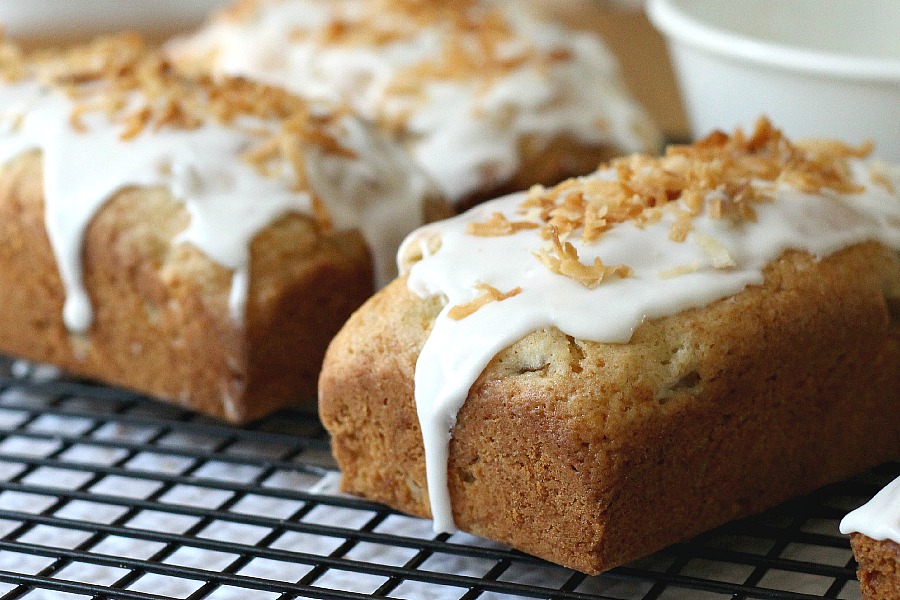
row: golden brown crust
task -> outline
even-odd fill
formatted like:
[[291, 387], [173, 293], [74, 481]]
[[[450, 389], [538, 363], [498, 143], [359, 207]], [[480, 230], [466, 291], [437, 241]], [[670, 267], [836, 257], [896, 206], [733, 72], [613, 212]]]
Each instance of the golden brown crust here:
[[[860, 244], [817, 262], [804, 253], [790, 252], [767, 268], [765, 284], [713, 304], [641, 325], [628, 345], [576, 341], [553, 329], [535, 332], [498, 354], [472, 387], [452, 435], [448, 473], [455, 521], [459, 527], [584, 572], [596, 573], [898, 456], [900, 423], [882, 416], [895, 409], [900, 382], [900, 338], [886, 298], [900, 298], [900, 259], [879, 244]], [[422, 444], [413, 398], [415, 360], [441, 307], [439, 301], [418, 299], [401, 278], [373, 298], [349, 320], [330, 346], [320, 380], [320, 410], [343, 474], [343, 488], [415, 515], [429, 516]]]
[[900, 544], [890, 540], [879, 541], [855, 532], [851, 537], [851, 544], [859, 567], [857, 572], [864, 600], [895, 600], [900, 597]]
[[251, 244], [251, 283], [244, 328], [232, 321], [227, 307], [232, 273], [191, 246], [172, 242], [190, 220], [184, 207], [161, 188], [128, 188], [116, 194], [98, 213], [87, 230], [84, 243], [85, 280], [95, 311], [94, 323], [86, 336], [71, 336], [62, 321], [63, 290], [43, 222], [43, 199], [40, 153], [31, 152], [0, 168], [0, 281], [0, 352], [57, 365], [71, 372], [141, 391], [232, 422], [245, 422], [285, 405], [313, 399], [317, 374], [326, 345], [349, 314], [372, 292], [372, 275], [367, 247], [358, 232], [323, 234], [309, 218], [297, 214], [286, 216], [259, 234]]

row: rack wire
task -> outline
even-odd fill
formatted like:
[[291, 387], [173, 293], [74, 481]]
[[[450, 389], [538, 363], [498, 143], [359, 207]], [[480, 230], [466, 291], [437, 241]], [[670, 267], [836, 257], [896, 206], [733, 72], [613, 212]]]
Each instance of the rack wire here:
[[239, 430], [132, 393], [60, 376], [50, 369], [0, 358], [0, 597], [7, 599], [78, 598], [146, 600], [164, 598], [215, 599], [345, 599], [378, 598], [501, 600], [514, 598], [670, 600], [860, 598], [849, 541], [836, 531], [839, 519], [900, 473], [900, 463], [890, 464], [749, 519], [734, 523], [598, 577], [587, 577], [464, 533], [433, 535], [429, 523], [336, 492], [337, 475], [328, 450], [327, 435], [311, 410], [287, 411]]

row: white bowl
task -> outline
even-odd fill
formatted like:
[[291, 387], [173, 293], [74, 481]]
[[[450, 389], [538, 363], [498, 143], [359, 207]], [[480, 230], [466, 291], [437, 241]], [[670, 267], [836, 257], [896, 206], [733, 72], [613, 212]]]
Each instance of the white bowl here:
[[729, 129], [739, 125], [750, 126], [759, 115], [768, 114], [776, 125], [793, 137], [837, 137], [856, 144], [871, 138], [876, 144], [875, 154], [889, 160], [900, 161], [900, 2], [893, 0], [745, 0], [739, 3], [716, 0], [650, 0], [647, 9], [652, 21], [667, 37], [694, 135], [700, 136], [714, 129]]
[[29, 42], [65, 42], [88, 38], [102, 33], [113, 33], [127, 29], [158, 37], [188, 28], [200, 23], [210, 11], [226, 4], [228, 0], [0, 0], [0, 23], [8, 36], [18, 41]]

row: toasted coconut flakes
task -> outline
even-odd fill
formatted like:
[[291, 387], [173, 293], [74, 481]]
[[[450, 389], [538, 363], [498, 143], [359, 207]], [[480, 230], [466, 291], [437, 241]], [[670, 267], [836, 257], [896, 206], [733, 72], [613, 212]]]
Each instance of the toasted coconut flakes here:
[[891, 194], [897, 195], [897, 191], [890, 173], [890, 167], [886, 164], [879, 161], [872, 164], [869, 169], [869, 176], [873, 183], [883, 188]]
[[69, 118], [69, 124], [76, 132], [83, 133], [87, 132], [87, 127], [83, 121], [83, 116], [92, 110], [92, 107], [86, 104], [79, 104], [74, 107]]
[[245, 162], [255, 168], [259, 174], [266, 176], [273, 176], [272, 162], [280, 156], [280, 139], [273, 137], [264, 140], [261, 143], [245, 152], [242, 157]]
[[606, 218], [610, 208], [606, 205], [599, 205], [595, 204], [590, 204], [586, 207], [582, 238], [586, 242], [591, 242], [597, 240], [604, 231], [608, 228], [609, 224]]
[[[685, 241], [693, 229], [693, 219], [702, 214], [736, 223], [757, 221], [756, 205], [773, 201], [778, 185], [789, 185], [813, 195], [826, 191], [849, 194], [861, 193], [865, 188], [854, 181], [849, 159], [865, 157], [871, 150], [870, 143], [854, 147], [835, 141], [792, 143], [765, 118], [761, 118], [749, 136], [739, 129], [731, 135], [717, 131], [691, 145], [670, 146], [664, 156], [657, 158], [635, 155], [614, 160], [608, 167], [616, 175], [614, 180], [594, 178], [571, 179], [552, 188], [533, 187], [520, 205], [520, 213], [541, 225], [540, 237], [553, 242], [553, 248], [541, 251], [536, 256], [552, 271], [571, 276], [591, 287], [603, 280], [602, 267], [582, 265], [561, 242], [580, 232], [584, 243], [594, 242], [615, 225], [630, 221], [640, 228], [660, 220], [666, 207], [678, 202], [670, 238], [677, 242]], [[719, 244], [701, 242], [717, 268], [730, 268], [735, 262]]]
[[353, 159], [359, 158], [358, 153], [351, 149], [344, 147], [340, 143], [333, 135], [318, 127], [311, 126], [308, 122], [305, 127], [301, 130], [303, 143], [306, 145], [316, 146], [323, 150], [327, 153], [336, 156]]
[[127, 141], [136, 138], [146, 127], [152, 117], [152, 110], [148, 107], [144, 107], [124, 117], [123, 122], [124, 128], [120, 135], [121, 141]]
[[740, 215], [743, 220], [751, 222], [757, 222], [757, 217], [756, 212], [752, 205], [745, 203], [740, 203]]
[[20, 81], [27, 73], [27, 62], [21, 49], [14, 44], [10, 43], [6, 40], [2, 26], [0, 26], [0, 79], [7, 83], [12, 83]]
[[521, 68], [531, 68], [543, 73], [549, 72], [563, 62], [574, 60], [571, 51], [565, 48], [540, 49], [531, 39], [523, 39], [500, 7], [480, 5], [473, 0], [370, 0], [361, 4], [361, 11], [334, 15], [324, 26], [312, 28], [295, 28], [289, 32], [289, 39], [294, 42], [331, 47], [382, 47], [414, 41], [426, 30], [438, 31], [441, 46], [437, 51], [394, 72], [384, 93], [403, 100], [405, 108], [375, 115], [379, 124], [391, 131], [401, 133], [408, 131], [410, 115], [428, 100], [423, 82], [447, 81], [467, 83], [475, 81], [475, 98], [482, 97], [502, 79]]
[[[307, 101], [284, 90], [237, 78], [214, 79], [206, 75], [190, 78], [180, 75], [161, 53], [151, 48], [136, 33], [99, 38], [86, 45], [67, 50], [43, 50], [26, 53], [0, 39], [0, 76], [8, 80], [20, 76], [35, 80], [69, 97], [74, 105], [69, 118], [73, 131], [84, 132], [88, 128], [86, 116], [93, 113], [103, 115], [120, 128], [121, 140], [129, 141], [148, 131], [197, 129], [207, 123], [237, 128], [252, 139], [242, 158], [263, 176], [294, 175], [292, 186], [299, 191], [309, 191], [304, 154], [310, 148], [317, 148], [330, 155], [355, 159], [358, 154], [341, 144], [337, 136], [339, 120], [348, 113], [345, 108], [335, 108], [325, 115], [319, 111], [313, 114]], [[322, 203], [313, 201], [313, 217], [325, 227], [330, 227], [331, 219]], [[256, 10], [257, 0], [242, 2], [238, 11]]]
[[722, 198], [711, 198], [708, 204], [708, 211], [710, 218], [718, 220], [722, 218], [724, 214], [723, 207], [723, 202]]
[[663, 214], [661, 208], [655, 207], [647, 207], [635, 219], [635, 225], [642, 229], [648, 225], [658, 222], [662, 218]]
[[15, 133], [20, 132], [24, 124], [25, 114], [21, 113], [10, 114], [4, 115], [6, 123], [0, 126], [0, 127], [4, 127], [7, 133]]
[[492, 302], [500, 302], [516, 296], [522, 292], [521, 288], [517, 287], [505, 293], [500, 292], [499, 290], [487, 284], [479, 284], [474, 287], [484, 293], [481, 296], [467, 303], [455, 306], [448, 311], [448, 315], [451, 319], [459, 321], [473, 314], [486, 305]]
[[527, 193], [527, 199], [539, 199], [547, 192], [547, 188], [545, 186], [538, 184], [533, 184], [529, 189]]
[[315, 194], [311, 194], [311, 205], [313, 218], [324, 232], [329, 232], [333, 230], [333, 221], [329, 212], [326, 207], [325, 203]]
[[537, 259], [552, 272], [571, 278], [589, 289], [594, 289], [608, 277], [629, 277], [633, 271], [627, 266], [606, 267], [598, 256], [592, 265], [586, 265], [580, 262], [577, 250], [570, 242], [562, 242], [557, 232], [551, 228], [551, 238], [552, 248], [546, 248], [534, 254]]
[[658, 277], [661, 279], [670, 279], [699, 271], [701, 266], [699, 262], [692, 262], [692, 263], [671, 268], [658, 273]]
[[512, 235], [520, 231], [535, 229], [539, 227], [536, 223], [525, 221], [520, 221], [510, 222], [501, 212], [494, 212], [488, 221], [481, 223], [473, 222], [468, 224], [467, 228], [467, 232], [471, 235], [482, 237], [495, 237]]
[[687, 189], [682, 192], [681, 197], [682, 202], [684, 203], [691, 216], [696, 216], [700, 214], [704, 203], [703, 194], [695, 189]]
[[[26, 57], [30, 70], [39, 80], [68, 94], [77, 103], [71, 118], [73, 127], [80, 130], [84, 128], [83, 116], [88, 112], [105, 111], [112, 121], [123, 124], [123, 139], [132, 139], [150, 126], [156, 131], [163, 128], [194, 129], [210, 121], [232, 126], [238, 118], [248, 117], [270, 122], [272, 126], [256, 137], [293, 137], [332, 154], [355, 158], [355, 153], [343, 147], [329, 131], [329, 126], [344, 113], [339, 109], [326, 116], [312, 116], [306, 101], [283, 90], [240, 79], [213, 80], [204, 76], [189, 80], [176, 73], [171, 64], [157, 52], [147, 47], [138, 35], [124, 34], [98, 39], [90, 44], [67, 51], [42, 51]], [[254, 161], [290, 158], [274, 151], [260, 155], [254, 151], [247, 157]], [[126, 110], [136, 94], [144, 105], [139, 110]], [[255, 2], [246, 2], [247, 7], [255, 6]]]
[[806, 139], [796, 141], [795, 144], [799, 147], [814, 155], [821, 156], [839, 156], [851, 158], [864, 158], [870, 155], [874, 148], [874, 142], [870, 140], [865, 141], [857, 147], [851, 146], [841, 141], [832, 139]]
[[736, 267], [736, 263], [728, 251], [719, 241], [712, 237], [702, 234], [696, 233], [691, 237], [710, 259], [713, 267], [719, 269], [724, 269]]
[[676, 217], [675, 222], [669, 232], [669, 239], [676, 242], [684, 242], [693, 227], [693, 219], [691, 214], [687, 212], [679, 211]]
[[390, 133], [393, 137], [400, 137], [405, 132], [408, 123], [414, 112], [411, 107], [404, 107], [382, 115], [379, 119], [379, 126]]

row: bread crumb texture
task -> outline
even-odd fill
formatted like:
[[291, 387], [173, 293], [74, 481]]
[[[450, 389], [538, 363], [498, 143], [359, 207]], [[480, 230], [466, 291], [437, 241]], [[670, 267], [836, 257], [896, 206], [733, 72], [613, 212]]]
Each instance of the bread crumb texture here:
[[864, 600], [894, 600], [900, 597], [900, 544], [890, 540], [875, 540], [859, 533], [851, 534], [851, 542], [858, 565], [858, 576]]

